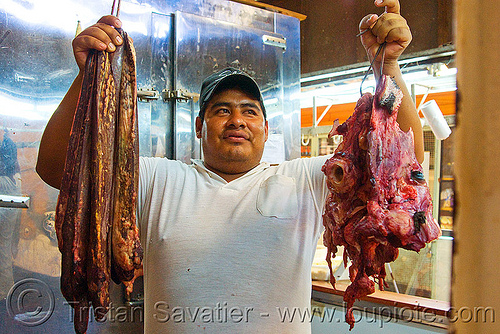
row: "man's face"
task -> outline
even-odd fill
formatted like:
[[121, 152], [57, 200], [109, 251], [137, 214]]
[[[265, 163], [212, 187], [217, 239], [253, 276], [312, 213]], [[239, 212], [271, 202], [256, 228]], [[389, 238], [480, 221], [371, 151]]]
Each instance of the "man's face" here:
[[259, 101], [237, 87], [221, 91], [212, 97], [205, 110], [204, 121], [197, 117], [196, 122], [197, 137], [201, 139], [204, 157], [204, 161], [208, 168], [225, 173], [243, 173], [258, 165], [262, 156], [265, 142], [268, 137], [268, 124], [264, 117]]

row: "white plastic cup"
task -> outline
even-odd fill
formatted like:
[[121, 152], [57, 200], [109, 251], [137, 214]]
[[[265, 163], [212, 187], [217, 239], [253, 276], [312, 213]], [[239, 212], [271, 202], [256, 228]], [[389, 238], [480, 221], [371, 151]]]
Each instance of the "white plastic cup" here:
[[423, 114], [430, 126], [436, 138], [437, 139], [441, 140], [445, 139], [451, 134], [451, 130], [446, 121], [440, 109], [435, 100], [431, 100], [426, 102], [422, 105], [421, 110]]

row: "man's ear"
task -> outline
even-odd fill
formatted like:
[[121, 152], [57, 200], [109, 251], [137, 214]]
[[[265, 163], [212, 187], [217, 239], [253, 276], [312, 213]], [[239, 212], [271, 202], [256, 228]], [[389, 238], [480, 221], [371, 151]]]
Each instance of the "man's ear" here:
[[266, 119], [265, 124], [265, 141], [267, 141], [268, 137], [268, 122]]
[[200, 139], [201, 139], [202, 121], [200, 117], [198, 115], [195, 120], [196, 137]]

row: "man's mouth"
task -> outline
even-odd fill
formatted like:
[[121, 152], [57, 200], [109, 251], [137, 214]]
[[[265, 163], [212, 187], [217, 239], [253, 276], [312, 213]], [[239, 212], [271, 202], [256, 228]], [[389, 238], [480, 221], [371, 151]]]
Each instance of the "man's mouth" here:
[[234, 142], [243, 142], [249, 139], [249, 137], [247, 133], [239, 131], [226, 131], [223, 135], [223, 139]]

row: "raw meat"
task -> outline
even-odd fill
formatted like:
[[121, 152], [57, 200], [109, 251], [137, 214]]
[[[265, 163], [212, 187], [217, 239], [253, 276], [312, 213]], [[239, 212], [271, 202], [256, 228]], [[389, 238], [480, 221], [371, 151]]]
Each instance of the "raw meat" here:
[[417, 252], [429, 242], [439, 237], [441, 233], [438, 225], [432, 215], [432, 203], [430, 193], [423, 174], [423, 169], [415, 157], [412, 131], [403, 132], [396, 121], [403, 94], [393, 79], [387, 76], [381, 76], [375, 94], [365, 93], [358, 101], [354, 112], [346, 122], [341, 125], [335, 125], [330, 134], [339, 134], [344, 136], [332, 157], [324, 164], [322, 170], [327, 177], [327, 185], [330, 191], [326, 204], [323, 219], [325, 230], [323, 239], [328, 252], [327, 259], [330, 269], [330, 281], [335, 287], [335, 280], [331, 266], [331, 260], [335, 255], [338, 246], [344, 246], [344, 263], [352, 262], [349, 271], [351, 282], [344, 294], [344, 300], [347, 304], [346, 320], [352, 330], [354, 324], [353, 305], [356, 300], [374, 292], [376, 280], [381, 290], [384, 290], [385, 263], [393, 261], [397, 258], [399, 247]]
[[63, 177], [56, 210], [56, 228], [59, 248], [62, 254], [61, 288], [64, 298], [75, 308], [74, 325], [76, 333], [86, 333], [90, 304], [94, 309], [94, 314], [97, 320], [103, 319], [109, 307], [109, 286], [111, 277], [126, 284], [128, 293], [132, 288], [133, 280], [142, 273], [142, 254], [135, 214], [138, 179], [138, 150], [136, 100], [135, 54], [131, 41], [125, 32], [119, 29], [125, 44], [114, 53], [91, 51], [88, 57], [80, 96], [71, 131]]

